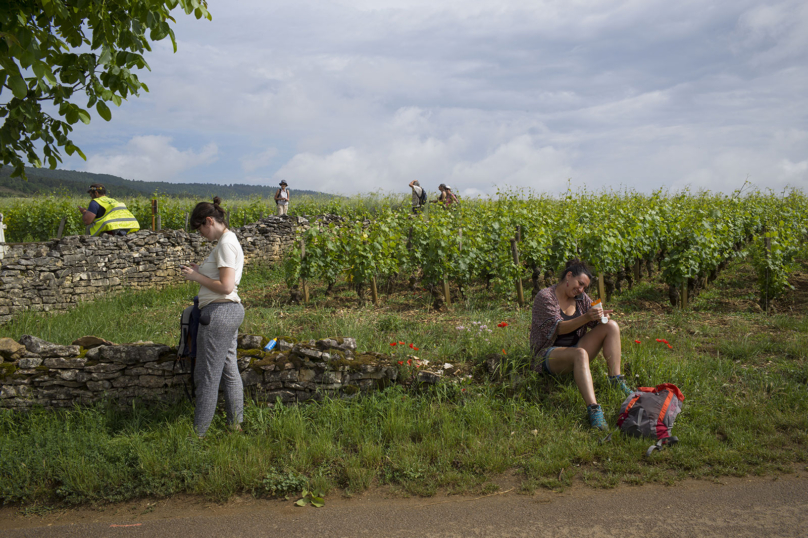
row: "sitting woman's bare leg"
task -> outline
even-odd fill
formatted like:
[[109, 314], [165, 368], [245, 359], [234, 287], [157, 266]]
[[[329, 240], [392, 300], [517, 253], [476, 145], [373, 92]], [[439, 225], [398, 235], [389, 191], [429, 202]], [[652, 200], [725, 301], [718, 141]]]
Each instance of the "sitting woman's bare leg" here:
[[599, 324], [593, 329], [585, 334], [579, 341], [578, 346], [587, 351], [589, 357], [594, 358], [602, 350], [607, 364], [608, 376], [618, 376], [621, 372], [621, 347], [620, 330], [618, 325], [615, 321], [611, 320], [606, 324]]
[[580, 347], [572, 348], [559, 347], [552, 350], [548, 358], [548, 364], [552, 374], [562, 374], [572, 372], [577, 386], [583, 398], [586, 405], [589, 406], [597, 403], [595, 396], [592, 377], [589, 364], [590, 356], [586, 350]]

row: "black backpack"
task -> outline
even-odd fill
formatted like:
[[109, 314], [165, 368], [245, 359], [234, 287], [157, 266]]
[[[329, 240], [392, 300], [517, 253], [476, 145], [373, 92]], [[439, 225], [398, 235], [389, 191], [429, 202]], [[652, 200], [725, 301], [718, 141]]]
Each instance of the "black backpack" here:
[[201, 315], [201, 311], [198, 306], [198, 295], [193, 298], [194, 304], [184, 309], [181, 316], [180, 336], [177, 354], [172, 370], [173, 373], [190, 374], [189, 382], [184, 382], [184, 387], [186, 395], [191, 402], [195, 395], [194, 374], [197, 351], [196, 346], [196, 341]]
[[427, 202], [427, 194], [426, 190], [422, 186], [421, 191], [421, 192], [419, 196], [419, 205], [424, 206]]

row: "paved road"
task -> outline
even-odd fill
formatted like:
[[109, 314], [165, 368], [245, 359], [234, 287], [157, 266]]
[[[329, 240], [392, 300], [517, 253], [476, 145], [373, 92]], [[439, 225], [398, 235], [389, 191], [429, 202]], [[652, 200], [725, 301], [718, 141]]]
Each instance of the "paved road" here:
[[47, 515], [23, 517], [13, 509], [0, 510], [0, 535], [7, 537], [165, 537], [169, 536], [210, 538], [279, 536], [285, 538], [306, 537], [488, 537], [643, 537], [803, 537], [808, 536], [808, 473], [783, 477], [728, 479], [722, 484], [691, 481], [671, 487], [660, 486], [624, 487], [604, 491], [579, 486], [561, 494], [542, 492], [529, 496], [508, 493], [481, 498], [457, 497], [439, 497], [428, 499], [383, 498], [378, 492], [349, 499], [329, 498], [324, 508], [294, 508], [290, 502], [237, 499], [225, 505], [210, 504], [193, 498], [145, 501], [107, 508], [101, 511], [87, 509]]

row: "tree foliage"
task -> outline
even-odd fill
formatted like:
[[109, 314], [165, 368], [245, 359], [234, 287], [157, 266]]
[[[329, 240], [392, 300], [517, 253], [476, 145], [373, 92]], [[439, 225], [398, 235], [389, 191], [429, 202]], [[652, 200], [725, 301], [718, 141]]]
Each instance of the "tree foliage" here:
[[[176, 52], [176, 39], [168, 21], [176, 22], [170, 12], [179, 5], [185, 13], [211, 20], [205, 0], [5, 0], [0, 5], [0, 101], [0, 117], [5, 118], [0, 133], [0, 153], [4, 165], [14, 166], [13, 176], [25, 176], [24, 159], [38, 167], [45, 161], [53, 169], [61, 159], [60, 147], [69, 155], [76, 153], [86, 159], [83, 153], [70, 139], [73, 125], [80, 121], [88, 125], [91, 120], [90, 110], [94, 108], [97, 114], [108, 122], [111, 118], [109, 101], [118, 107], [128, 97], [149, 89], [134, 73], [134, 69], [150, 68], [142, 55], [151, 50], [150, 42], [170, 38]], [[39, 145], [44, 159], [38, 156]]]

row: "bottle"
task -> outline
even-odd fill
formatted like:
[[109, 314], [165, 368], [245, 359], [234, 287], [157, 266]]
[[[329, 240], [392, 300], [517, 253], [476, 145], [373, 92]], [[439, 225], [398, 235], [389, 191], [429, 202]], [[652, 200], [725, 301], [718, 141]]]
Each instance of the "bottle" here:
[[264, 347], [264, 351], [271, 351], [276, 346], [277, 342], [277, 338], [273, 338], [275, 339], [270, 340], [266, 346]]
[[607, 324], [609, 320], [602, 312], [603, 312], [603, 305], [600, 299], [599, 299], [592, 303], [591, 307], [594, 308], [599, 309], [601, 312], [601, 323], [603, 324]]

